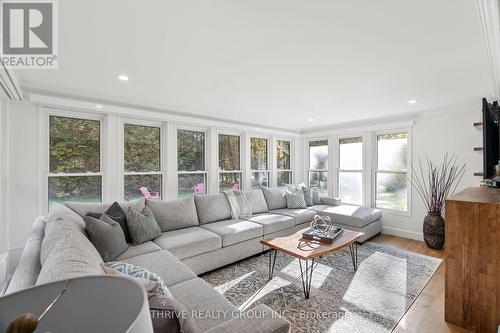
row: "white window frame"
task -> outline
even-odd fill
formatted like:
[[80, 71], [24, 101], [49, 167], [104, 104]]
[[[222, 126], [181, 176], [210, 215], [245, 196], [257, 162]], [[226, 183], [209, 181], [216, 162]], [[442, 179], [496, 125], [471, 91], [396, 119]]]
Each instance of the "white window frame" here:
[[[253, 186], [251, 180], [253, 174], [256, 173], [267, 173], [268, 175], [268, 187], [272, 187], [272, 180], [273, 182], [272, 175], [272, 171], [270, 159], [271, 145], [272, 138], [268, 136], [251, 134], [249, 136], [249, 148], [250, 156], [249, 154], [250, 170], [250, 182], [249, 187], [253, 189]], [[262, 139], [268, 140], [267, 141], [267, 154], [266, 159], [267, 169], [257, 170], [252, 169], [251, 165], [252, 155], [251, 142], [253, 138]]]
[[[334, 192], [336, 197], [340, 198], [341, 195], [340, 190], [340, 175], [342, 172], [351, 173], [360, 173], [362, 176], [362, 192], [361, 196], [362, 198], [362, 202], [360, 206], [366, 205], [365, 193], [366, 193], [365, 183], [366, 175], [366, 137], [364, 133], [355, 133], [353, 134], [338, 136], [335, 139], [335, 190]], [[343, 139], [350, 139], [353, 138], [362, 138], [362, 169], [340, 169], [340, 141]], [[357, 205], [359, 204], [341, 201], [345, 203], [353, 205]]]
[[[210, 183], [208, 175], [209, 173], [207, 165], [209, 162], [209, 145], [211, 144], [208, 138], [209, 138], [208, 128], [192, 126], [188, 125], [177, 125], [175, 128], [175, 143], [176, 151], [175, 149], [176, 163], [176, 184], [177, 182], [176, 196], [178, 196], [179, 191], [179, 187], [178, 180], [180, 175], [187, 175], [200, 174], [204, 175], [205, 183], [205, 194], [211, 193]], [[184, 170], [178, 170], [178, 130], [204, 133], [204, 164], [205, 170], [188, 171]]]
[[[294, 149], [294, 143], [292, 139], [288, 138], [281, 137], [277, 137], [276, 139], [275, 137], [275, 150], [273, 153], [274, 159], [275, 157], [276, 173], [276, 183], [279, 179], [278, 174], [281, 172], [289, 172], [291, 175], [290, 180], [290, 184], [294, 184], [294, 163], [293, 165], [294, 157], [293, 153]], [[290, 169], [279, 169], [278, 166], [278, 153], [277, 155], [278, 147], [278, 141], [284, 141], [289, 142], [289, 147]], [[277, 183], [274, 185], [279, 186]]]
[[[121, 162], [120, 167], [121, 173], [120, 196], [125, 199], [125, 176], [154, 175], [160, 175], [161, 177], [160, 199], [165, 197], [165, 163], [164, 159], [165, 157], [164, 150], [165, 130], [166, 124], [163, 122], [141, 120], [135, 118], [120, 118], [120, 150]], [[160, 129], [160, 171], [138, 172], [125, 172], [125, 153], [124, 149], [125, 141], [125, 125], [131, 125], [149, 127], [155, 127]]]
[[[105, 202], [109, 196], [105, 189], [106, 180], [105, 177], [106, 174], [104, 160], [107, 158], [104, 156], [105, 152], [104, 148], [106, 143], [105, 136], [105, 127], [107, 127], [107, 117], [101, 114], [81, 112], [77, 112], [69, 110], [62, 110], [54, 108], [44, 107], [42, 108], [44, 119], [44, 142], [45, 142], [43, 151], [44, 153], [44, 182], [42, 195], [44, 204], [43, 211], [47, 213], [49, 208], [48, 183], [50, 178], [62, 177], [97, 176], [101, 177], [101, 202]], [[50, 117], [57, 117], [86, 120], [99, 121], [100, 125], [99, 155], [100, 159], [99, 168], [100, 172], [67, 173], [54, 173], [50, 172]]]
[[[243, 162], [244, 164], [243, 155], [243, 141], [244, 137], [242, 132], [231, 131], [221, 130], [217, 130], [217, 136], [216, 145], [215, 150], [216, 148], [217, 164], [217, 192], [220, 192], [220, 174], [236, 173], [240, 173], [240, 185], [239, 187], [242, 191], [245, 185], [244, 174]], [[240, 170], [225, 171], [220, 169], [219, 158], [219, 135], [235, 136], [239, 137], [239, 143], [240, 149], [239, 153], [240, 165]]]
[[[411, 164], [412, 150], [411, 139], [412, 141], [412, 127], [409, 128], [400, 128], [388, 130], [374, 131], [372, 139], [373, 143], [373, 159], [372, 182], [372, 199], [373, 207], [379, 209], [388, 214], [403, 216], [411, 216], [412, 210], [412, 190], [411, 181], [407, 179], [407, 210], [404, 211], [400, 210], [384, 208], [378, 208], [376, 204], [377, 188], [377, 173], [396, 174], [402, 174], [407, 173], [411, 180], [411, 172], [408, 171]], [[407, 163], [408, 169], [386, 170], [378, 170], [378, 135], [395, 134], [399, 133], [407, 133]]]
[[[315, 138], [308, 138], [306, 141], [306, 152], [307, 158], [305, 159], [307, 162], [306, 168], [307, 172], [307, 183], [309, 187], [311, 186], [310, 179], [311, 172], [326, 172], [328, 176], [327, 183], [327, 192], [320, 192], [320, 196], [330, 196], [330, 189], [332, 188], [331, 183], [332, 179], [331, 178], [331, 173], [329, 169], [331, 168], [331, 160], [332, 156], [330, 156], [332, 151], [331, 146], [331, 141], [329, 137], [319, 137]], [[310, 143], [316, 141], [328, 141], [328, 168], [324, 169], [310, 169], [311, 164], [310, 157]]]

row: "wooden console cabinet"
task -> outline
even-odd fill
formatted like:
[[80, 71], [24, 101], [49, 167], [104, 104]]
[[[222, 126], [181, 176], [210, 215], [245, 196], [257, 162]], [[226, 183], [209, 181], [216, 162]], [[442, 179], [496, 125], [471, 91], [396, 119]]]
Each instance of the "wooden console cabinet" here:
[[445, 244], [446, 275], [445, 294], [445, 320], [474, 332], [497, 332], [498, 325], [500, 325], [500, 189], [468, 188], [446, 200], [445, 217], [446, 221]]

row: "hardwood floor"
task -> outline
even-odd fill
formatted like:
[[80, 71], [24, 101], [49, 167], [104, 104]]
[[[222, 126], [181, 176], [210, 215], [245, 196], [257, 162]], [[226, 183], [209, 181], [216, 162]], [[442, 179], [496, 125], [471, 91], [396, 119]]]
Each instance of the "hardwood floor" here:
[[[445, 322], [444, 317], [444, 297], [445, 275], [445, 263], [443, 262], [428, 283], [422, 292], [411, 306], [395, 328], [393, 332], [400, 333], [418, 332], [447, 333], [468, 333], [470, 332], [455, 325]], [[394, 236], [382, 234], [369, 241], [385, 244], [409, 251], [439, 258], [444, 258], [444, 251], [438, 251], [430, 249], [422, 242]]]

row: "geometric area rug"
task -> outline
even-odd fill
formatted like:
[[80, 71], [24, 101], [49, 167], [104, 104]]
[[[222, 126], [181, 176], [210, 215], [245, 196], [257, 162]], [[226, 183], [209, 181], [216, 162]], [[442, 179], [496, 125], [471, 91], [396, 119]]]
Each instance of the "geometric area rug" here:
[[438, 268], [442, 260], [375, 243], [367, 242], [358, 246], [358, 270], [354, 272], [348, 249], [321, 258], [313, 274], [310, 299], [304, 299], [298, 260], [278, 251], [273, 280], [268, 280], [268, 253], [260, 254], [210, 272], [200, 276], [242, 311], [252, 308], [259, 304], [265, 304], [287, 319], [292, 323], [292, 332], [304, 333], [315, 332], [371, 332], [391, 332], [395, 326]]

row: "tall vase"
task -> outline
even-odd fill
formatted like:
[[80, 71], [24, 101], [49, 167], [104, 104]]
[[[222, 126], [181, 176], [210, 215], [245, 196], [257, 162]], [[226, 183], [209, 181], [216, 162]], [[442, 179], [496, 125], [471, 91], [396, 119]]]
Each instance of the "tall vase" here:
[[424, 219], [423, 230], [424, 240], [428, 247], [434, 249], [439, 250], [443, 248], [445, 240], [445, 221], [442, 217], [440, 213], [430, 212]]

